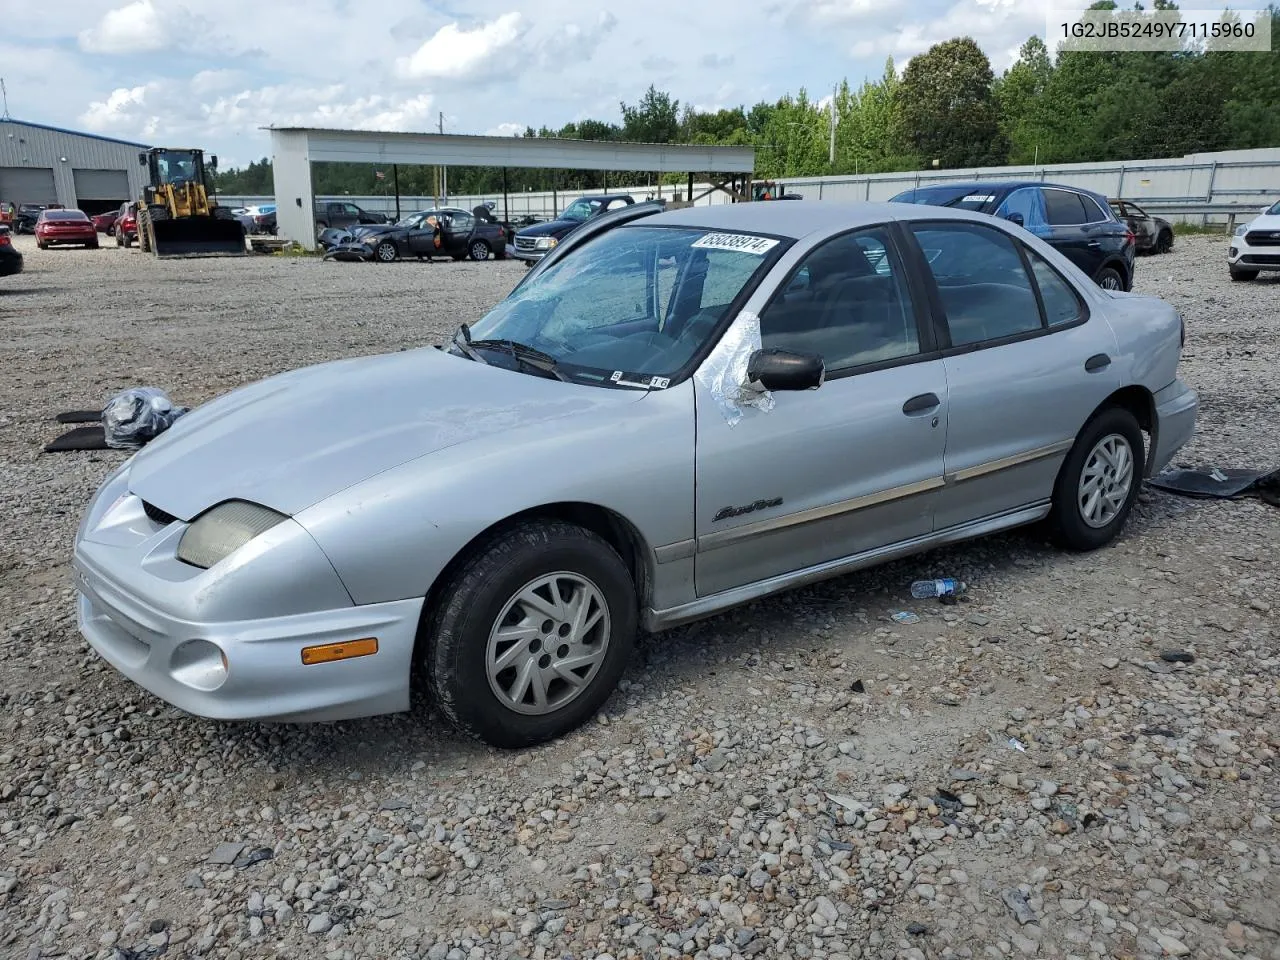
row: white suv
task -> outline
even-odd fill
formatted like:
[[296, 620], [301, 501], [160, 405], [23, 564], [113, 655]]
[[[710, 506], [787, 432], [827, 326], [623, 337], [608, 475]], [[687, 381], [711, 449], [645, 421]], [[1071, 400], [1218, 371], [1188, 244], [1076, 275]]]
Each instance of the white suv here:
[[1280, 271], [1280, 201], [1261, 210], [1261, 215], [1250, 222], [1237, 227], [1230, 241], [1228, 263], [1231, 279], [1239, 281], [1254, 280], [1261, 270]]

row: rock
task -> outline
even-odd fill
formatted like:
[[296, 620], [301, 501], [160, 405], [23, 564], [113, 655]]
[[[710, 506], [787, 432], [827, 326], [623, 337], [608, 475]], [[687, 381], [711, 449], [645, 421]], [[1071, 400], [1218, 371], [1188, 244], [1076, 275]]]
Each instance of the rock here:
[[1181, 941], [1171, 936], [1161, 934], [1156, 937], [1156, 941], [1159, 946], [1168, 956], [1179, 957], [1189, 955], [1191, 952], [1190, 948]]
[[1161, 660], [1171, 663], [1191, 663], [1195, 662], [1195, 656], [1192, 652], [1178, 649], [1165, 649], [1160, 652]]
[[647, 902], [652, 900], [655, 892], [653, 884], [648, 881], [643, 881], [635, 885], [634, 892], [635, 899], [641, 902]]
[[231, 865], [248, 845], [244, 843], [224, 842], [218, 845], [209, 855], [206, 859], [208, 863], [218, 865]]
[[907, 934], [913, 936], [923, 936], [929, 934], [929, 927], [922, 923], [916, 922], [912, 922], [907, 925], [906, 930]]
[[1112, 670], [1117, 669], [1121, 662], [1119, 658], [1113, 657], [1106, 657], [1101, 660], [1101, 665], [1108, 670]]
[[307, 927], [307, 933], [314, 935], [326, 934], [334, 925], [328, 912], [316, 914], [312, 917]]
[[828, 926], [834, 925], [839, 918], [839, 914], [837, 908], [831, 900], [825, 896], [819, 896], [814, 900], [813, 912], [819, 918]]
[[1020, 925], [1025, 925], [1034, 921], [1036, 917], [1027, 900], [1026, 894], [1016, 888], [1007, 888], [1000, 893], [1002, 899]]

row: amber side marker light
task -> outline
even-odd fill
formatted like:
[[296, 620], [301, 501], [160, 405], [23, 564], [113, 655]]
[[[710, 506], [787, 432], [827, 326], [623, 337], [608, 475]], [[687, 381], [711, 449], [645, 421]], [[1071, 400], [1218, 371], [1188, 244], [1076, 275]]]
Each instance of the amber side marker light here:
[[320, 645], [302, 648], [301, 657], [303, 665], [312, 665], [349, 659], [376, 654], [378, 650], [378, 642], [376, 638], [364, 638], [351, 641]]

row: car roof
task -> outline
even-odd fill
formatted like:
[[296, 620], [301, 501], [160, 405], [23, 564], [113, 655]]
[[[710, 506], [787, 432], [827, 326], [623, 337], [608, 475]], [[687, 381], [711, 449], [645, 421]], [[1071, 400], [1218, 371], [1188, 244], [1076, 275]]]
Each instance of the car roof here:
[[754, 232], [798, 240], [813, 233], [828, 234], [893, 220], [960, 219], [989, 224], [993, 221], [989, 216], [956, 209], [904, 203], [811, 201], [801, 200], [784, 202], [751, 202], [690, 207], [658, 214], [631, 222], [635, 227], [655, 224], [746, 232]]

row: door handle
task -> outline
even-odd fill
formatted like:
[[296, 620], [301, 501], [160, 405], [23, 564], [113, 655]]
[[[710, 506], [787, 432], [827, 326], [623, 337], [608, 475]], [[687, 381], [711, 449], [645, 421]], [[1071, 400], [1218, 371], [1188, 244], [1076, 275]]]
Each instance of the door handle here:
[[919, 415], [934, 410], [941, 404], [937, 395], [933, 393], [925, 393], [911, 398], [905, 402], [902, 408], [904, 414], [911, 416]]
[[1106, 353], [1100, 353], [1092, 356], [1086, 361], [1084, 366], [1086, 371], [1091, 373], [1100, 371], [1108, 367], [1111, 363], [1111, 359]]
[[1098, 241], [1089, 241], [1087, 245], [1091, 248], [1099, 248], [1102, 244]]

